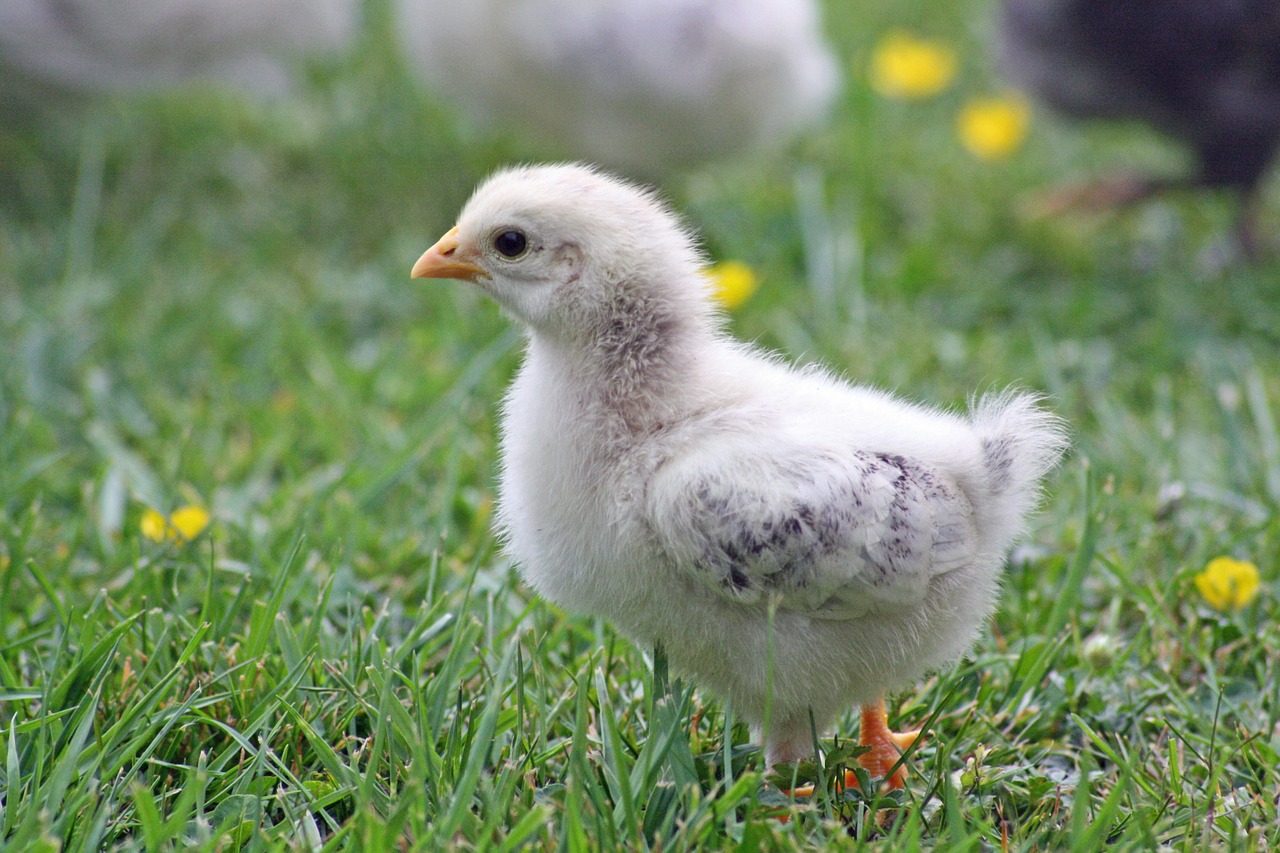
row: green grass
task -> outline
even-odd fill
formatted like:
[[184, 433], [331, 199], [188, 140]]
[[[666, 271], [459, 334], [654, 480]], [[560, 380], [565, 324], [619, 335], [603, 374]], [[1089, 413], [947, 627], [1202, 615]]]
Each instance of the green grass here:
[[[314, 69], [294, 98], [261, 106], [210, 93], [83, 105], [0, 130], [0, 843], [11, 850], [852, 849], [868, 843], [887, 849], [1261, 849], [1280, 835], [1280, 662], [1276, 569], [1280, 561], [1280, 263], [1224, 267], [1207, 262], [1231, 219], [1225, 199], [1172, 197], [1122, 215], [1028, 223], [1017, 204], [1040, 187], [1123, 163], [1168, 168], [1178, 153], [1137, 129], [1075, 129], [1038, 115], [1028, 147], [1004, 164], [976, 164], [953, 139], [952, 116], [963, 97], [996, 86], [983, 50], [982, 4], [829, 4], [850, 79], [831, 127], [767, 162], [720, 166], [666, 185], [716, 256], [745, 259], [764, 275], [763, 289], [731, 320], [737, 334], [929, 401], [958, 406], [972, 391], [1017, 383], [1046, 390], [1074, 429], [1075, 447], [1009, 572], [1000, 614], [969, 659], [895, 698], [894, 720], [928, 724], [904, 798], [881, 804], [882, 826], [862, 797], [827, 793], [796, 807], [763, 782], [759, 757], [727, 708], [654, 670], [651, 659], [603, 624], [533, 599], [490, 536], [496, 402], [518, 358], [518, 339], [492, 306], [460, 285], [409, 283], [406, 273], [487, 170], [544, 154], [515, 139], [485, 139], [418, 91], [387, 52], [379, 28], [339, 66]], [[890, 103], [871, 95], [858, 72], [877, 34], [901, 23], [960, 40], [963, 70], [957, 88], [925, 104]], [[1216, 613], [1198, 595], [1191, 577], [1222, 553], [1255, 561], [1264, 576], [1259, 598], [1239, 613]], [[144, 509], [207, 505], [214, 523], [191, 544], [155, 544], [138, 532]], [[849, 758], [850, 715], [827, 746], [828, 775]], [[1268, 230], [1280, 231], [1272, 191]]]

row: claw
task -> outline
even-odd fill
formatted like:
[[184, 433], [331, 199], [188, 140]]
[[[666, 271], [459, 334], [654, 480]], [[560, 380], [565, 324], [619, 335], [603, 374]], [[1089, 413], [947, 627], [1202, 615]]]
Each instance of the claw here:
[[912, 746], [918, 739], [922, 731], [917, 729], [906, 732], [889, 732], [889, 737], [900, 750], [904, 752]]

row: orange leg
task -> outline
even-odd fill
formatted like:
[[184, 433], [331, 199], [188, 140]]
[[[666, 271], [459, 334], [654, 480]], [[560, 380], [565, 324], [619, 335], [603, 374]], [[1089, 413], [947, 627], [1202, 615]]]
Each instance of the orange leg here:
[[[900, 767], [890, 776], [890, 771], [900, 758], [902, 753], [916, 741], [920, 734], [919, 730], [897, 733], [889, 730], [883, 698], [861, 708], [860, 745], [870, 749], [858, 757], [859, 764], [867, 770], [872, 778], [883, 778], [887, 789], [900, 789], [905, 785], [905, 767]], [[857, 787], [856, 776], [851, 772], [846, 772], [846, 786]]]
[[[885, 788], [891, 790], [904, 788], [905, 767], [900, 767], [890, 776], [891, 770], [901, 756], [919, 737], [919, 730], [898, 733], [889, 730], [883, 698], [861, 708], [860, 745], [870, 749], [858, 757], [859, 763], [873, 779], [883, 779]], [[853, 771], [845, 770], [844, 787], [859, 788], [857, 778]], [[792, 794], [797, 797], [812, 796], [813, 784], [797, 787]]]

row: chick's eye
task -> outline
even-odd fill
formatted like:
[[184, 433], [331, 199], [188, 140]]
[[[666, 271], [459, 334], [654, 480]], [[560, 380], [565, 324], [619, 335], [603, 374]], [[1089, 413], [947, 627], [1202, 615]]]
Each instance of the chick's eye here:
[[493, 245], [498, 252], [508, 258], [514, 258], [522, 254], [527, 249], [527, 238], [523, 233], [517, 230], [507, 230], [496, 235]]

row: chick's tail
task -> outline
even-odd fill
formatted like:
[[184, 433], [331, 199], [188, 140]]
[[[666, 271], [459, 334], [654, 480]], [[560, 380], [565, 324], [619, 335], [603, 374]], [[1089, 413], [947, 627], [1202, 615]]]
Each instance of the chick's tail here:
[[1039, 502], [1044, 476], [1058, 464], [1070, 444], [1065, 422], [1046, 408], [1042, 397], [1033, 393], [1007, 392], [975, 400], [971, 407], [973, 424], [980, 442], [981, 472], [985, 494], [975, 504], [979, 518], [979, 528], [985, 547], [1002, 553], [1023, 529], [1027, 518]]

